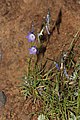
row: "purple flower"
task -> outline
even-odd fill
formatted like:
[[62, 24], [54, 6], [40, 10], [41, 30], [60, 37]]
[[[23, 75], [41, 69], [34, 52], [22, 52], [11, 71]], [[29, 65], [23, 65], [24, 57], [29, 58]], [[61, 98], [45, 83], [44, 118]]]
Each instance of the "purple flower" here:
[[48, 8], [48, 12], [46, 18], [46, 22], [49, 26], [50, 22], [50, 10]]
[[37, 52], [37, 50], [36, 46], [31, 46], [33, 47], [29, 48], [29, 52], [30, 54], [34, 54], [34, 56]]
[[65, 77], [69, 79], [69, 74], [68, 76], [65, 66], [64, 68], [64, 75], [67, 76]]
[[58, 71], [59, 70], [60, 70], [59, 64], [55, 62], [54, 63], [56, 67]]
[[29, 32], [27, 36], [26, 37], [28, 40], [28, 42], [34, 42], [35, 40], [35, 34], [34, 36], [33, 32]]
[[59, 63], [56, 63], [56, 67], [59, 71], [60, 69], [60, 68], [58, 64]]

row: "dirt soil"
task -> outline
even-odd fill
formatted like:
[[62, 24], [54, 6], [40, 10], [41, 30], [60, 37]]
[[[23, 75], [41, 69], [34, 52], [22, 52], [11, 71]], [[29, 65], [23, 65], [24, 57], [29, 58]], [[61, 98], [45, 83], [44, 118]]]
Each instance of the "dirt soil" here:
[[[0, 90], [4, 91], [7, 97], [7, 101], [5, 107], [1, 108], [0, 113], [0, 120], [37, 120], [37, 116], [36, 115], [32, 116], [31, 113], [35, 111], [38, 111], [40, 107], [39, 101], [36, 102], [38, 103], [33, 104], [32, 99], [28, 98], [30, 99], [25, 100], [23, 96], [21, 94], [20, 90], [18, 86], [20, 82], [20, 79], [24, 73], [24, 71], [27, 71], [27, 67], [26, 60], [27, 59], [29, 55], [28, 50], [29, 46], [26, 37], [27, 34], [30, 30], [31, 24], [33, 20], [34, 22], [35, 30], [37, 33], [40, 29], [43, 17], [45, 17], [47, 13], [48, 8], [50, 9], [51, 13], [51, 18], [54, 23], [56, 19], [60, 8], [62, 8], [62, 21], [60, 29], [60, 35], [59, 33], [58, 35], [56, 30], [54, 31], [52, 37], [51, 35], [50, 41], [47, 47], [47, 49], [45, 53], [45, 57], [53, 58], [57, 59], [60, 54], [62, 50], [67, 50], [72, 40], [74, 35], [80, 28], [80, 0], [46, 0], [0, 0], [0, 55], [1, 53], [0, 62]], [[77, 58], [80, 54], [80, 49], [77, 49], [77, 46], [80, 46], [80, 39], [79, 39], [75, 46], [76, 56]]]

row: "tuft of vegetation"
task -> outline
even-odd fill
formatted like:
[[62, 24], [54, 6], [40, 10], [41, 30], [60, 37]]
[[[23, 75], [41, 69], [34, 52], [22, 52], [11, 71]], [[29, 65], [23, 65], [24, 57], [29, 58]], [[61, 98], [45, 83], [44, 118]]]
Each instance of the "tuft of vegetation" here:
[[[42, 37], [43, 39], [42, 35], [44, 36], [43, 32], [47, 24], [46, 22], [45, 25], [41, 30], [40, 34], [38, 34], [39, 48], [36, 48], [36, 52], [35, 49], [29, 52], [32, 54], [36, 54], [37, 58], [37, 60], [34, 60], [34, 62], [31, 55], [29, 59], [28, 60], [28, 69], [27, 73], [24, 74], [22, 78], [21, 90], [26, 99], [27, 99], [30, 95], [33, 100], [35, 104], [36, 100], [39, 100], [42, 104], [41, 110], [37, 112], [38, 116], [38, 120], [80, 120], [80, 57], [76, 59], [78, 60], [76, 61], [74, 60], [75, 52], [74, 53], [75, 42], [80, 38], [79, 33], [79, 31], [76, 33], [70, 45], [70, 48], [66, 51], [62, 53], [60, 62], [60, 64], [58, 60], [57, 62], [49, 58], [47, 58], [44, 64], [40, 63], [39, 65], [38, 63], [38, 58], [42, 50], [42, 53], [45, 52], [41, 49], [43, 49], [43, 47], [40, 47], [44, 44], [42, 42], [41, 44], [39, 37], [41, 38]], [[48, 69], [47, 66], [47, 65], [50, 60], [51, 63], [49, 67]], [[34, 33], [32, 31], [31, 36], [35, 38], [34, 35]], [[48, 31], [48, 33], [52, 33], [53, 32]], [[49, 39], [50, 38], [50, 34], [48, 34]], [[28, 36], [29, 40], [30, 42], [30, 36]], [[49, 21], [48, 17], [49, 17], [47, 14], [47, 18]], [[34, 41], [33, 38], [32, 40]], [[31, 47], [32, 49], [32, 46]]]

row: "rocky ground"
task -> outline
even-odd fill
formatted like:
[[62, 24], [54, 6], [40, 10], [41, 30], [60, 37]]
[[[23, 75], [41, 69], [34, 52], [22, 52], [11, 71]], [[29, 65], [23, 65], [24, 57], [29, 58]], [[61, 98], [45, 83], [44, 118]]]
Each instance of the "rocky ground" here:
[[[51, 18], [53, 22], [54, 23], [56, 19], [59, 12], [60, 8], [62, 8], [62, 21], [60, 29], [60, 35], [59, 33], [58, 35], [56, 30], [54, 31], [52, 37], [51, 35], [50, 41], [47, 47], [47, 49], [45, 53], [45, 57], [53, 58], [57, 59], [60, 54], [62, 50], [67, 50], [73, 38], [74, 34], [76, 34], [76, 32], [80, 30], [80, 0], [69, 0], [71, 1], [65, 0], [33, 0], [0, 0], [0, 91], [2, 91], [6, 94], [7, 100], [5, 106], [0, 108], [0, 120], [37, 120], [37, 116], [36, 115], [32, 116], [31, 113], [32, 112], [40, 109], [40, 105], [38, 100], [36, 104], [32, 104], [32, 99], [30, 98], [26, 100], [24, 98], [21, 94], [20, 90], [18, 86], [19, 85], [21, 76], [24, 74], [24, 71], [27, 71], [27, 67], [26, 60], [27, 59], [29, 55], [28, 50], [28, 43], [26, 37], [27, 34], [30, 30], [31, 25], [32, 21], [34, 21], [35, 32], [39, 32], [43, 17], [45, 17], [47, 13], [48, 8], [50, 9], [51, 13]], [[80, 49], [76, 49], [78, 48], [76, 47], [80, 45], [80, 38], [75, 45], [76, 56], [77, 58], [80, 54]]]

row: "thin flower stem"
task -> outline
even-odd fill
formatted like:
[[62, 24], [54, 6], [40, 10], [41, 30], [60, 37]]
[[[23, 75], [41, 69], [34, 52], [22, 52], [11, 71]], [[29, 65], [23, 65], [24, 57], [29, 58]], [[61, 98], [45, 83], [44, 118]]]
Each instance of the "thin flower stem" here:
[[74, 39], [78, 39], [80, 36], [79, 34], [80, 30], [74, 35], [74, 37], [72, 41], [68, 50], [70, 51], [72, 49], [74, 41], [76, 40]]

